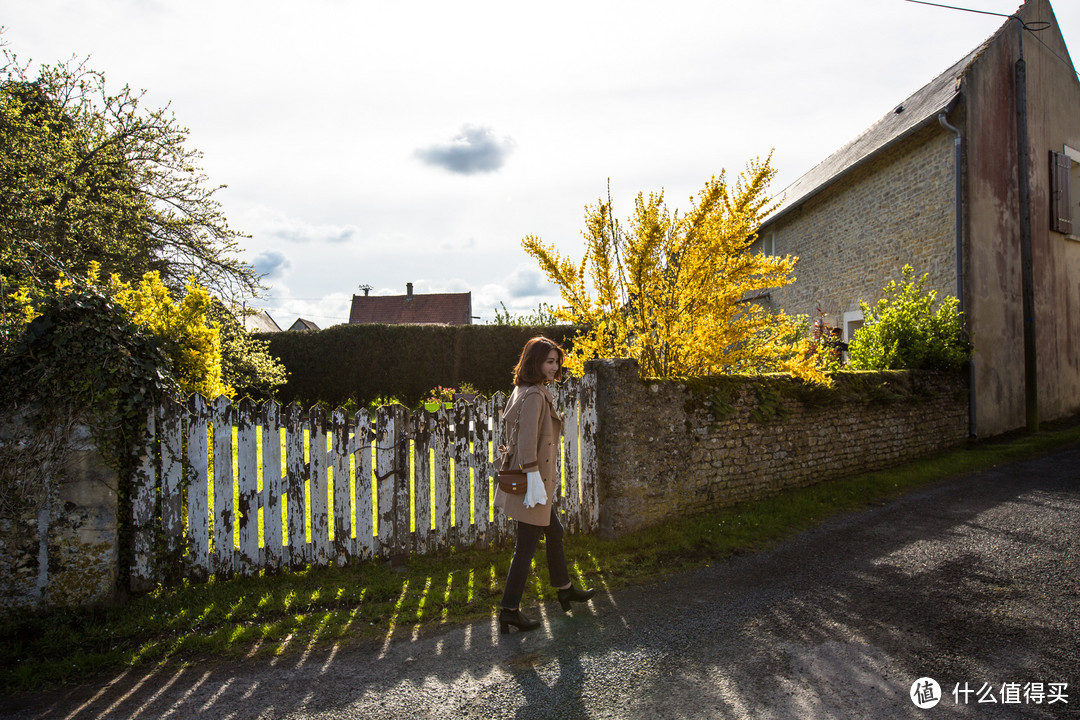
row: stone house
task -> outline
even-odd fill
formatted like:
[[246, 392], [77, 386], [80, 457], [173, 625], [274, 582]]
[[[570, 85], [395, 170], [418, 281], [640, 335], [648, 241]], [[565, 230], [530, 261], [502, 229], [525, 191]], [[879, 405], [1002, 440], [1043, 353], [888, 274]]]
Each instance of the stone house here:
[[[761, 227], [756, 247], [767, 254], [798, 256], [794, 284], [772, 290], [768, 301], [773, 307], [815, 318], [819, 307], [848, 337], [862, 322], [860, 301], [872, 304], [890, 279], [899, 279], [901, 267], [909, 263], [939, 294], [959, 297], [976, 347], [971, 378], [971, 434], [991, 435], [1080, 412], [1080, 232], [1071, 221], [1080, 203], [1080, 83], [1048, 0], [1028, 0], [991, 37], [786, 189], [778, 209]], [[1030, 237], [1030, 263], [1024, 263], [1024, 236]], [[1022, 150], [1026, 151], [1026, 177], [1020, 175]], [[1025, 295], [1033, 310], [1025, 314]]]

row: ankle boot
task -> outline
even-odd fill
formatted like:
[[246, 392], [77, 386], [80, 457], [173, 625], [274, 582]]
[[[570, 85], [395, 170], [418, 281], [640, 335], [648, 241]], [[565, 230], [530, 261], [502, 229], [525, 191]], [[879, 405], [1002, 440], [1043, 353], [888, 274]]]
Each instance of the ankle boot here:
[[558, 590], [558, 599], [564, 612], [569, 612], [571, 608], [570, 602], [586, 602], [592, 598], [596, 593], [596, 589], [579, 590], [572, 585], [568, 588]]
[[530, 631], [535, 629], [542, 625], [540, 621], [532, 620], [520, 612], [520, 609], [510, 609], [503, 607], [500, 612], [499, 620], [501, 634], [508, 634], [510, 626], [514, 626], [520, 631]]

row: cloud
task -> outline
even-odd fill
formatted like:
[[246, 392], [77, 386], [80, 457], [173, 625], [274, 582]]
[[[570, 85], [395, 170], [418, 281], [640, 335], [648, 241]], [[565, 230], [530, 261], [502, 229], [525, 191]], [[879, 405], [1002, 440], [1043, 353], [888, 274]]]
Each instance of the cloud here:
[[504, 309], [514, 315], [528, 315], [536, 312], [541, 304], [555, 307], [563, 302], [556, 286], [547, 281], [546, 277], [539, 268], [528, 263], [521, 263], [509, 274], [499, 281], [486, 284], [479, 288], [472, 287], [473, 295], [473, 313], [481, 318], [479, 322], [492, 322], [496, 313]]
[[359, 239], [359, 229], [351, 225], [317, 225], [294, 221], [293, 222], [283, 223], [269, 229], [270, 234], [280, 239], [298, 243], [321, 242], [335, 244], [355, 241]]
[[343, 293], [331, 293], [321, 298], [299, 299], [291, 297], [292, 292], [288, 287], [276, 282], [267, 296], [252, 305], [267, 311], [284, 331], [300, 317], [314, 322], [321, 328], [326, 328], [334, 325], [347, 323], [351, 304], [351, 295]]
[[452, 173], [465, 175], [494, 172], [500, 169], [516, 144], [509, 136], [499, 139], [491, 128], [472, 125], [464, 125], [458, 134], [447, 143], [434, 145], [416, 150], [416, 155], [426, 164], [442, 168]]
[[511, 298], [533, 298], [539, 296], [549, 296], [557, 293], [556, 287], [549, 283], [545, 275], [537, 266], [525, 264], [519, 264], [516, 268], [505, 280], [507, 291]]
[[258, 205], [249, 210], [244, 219], [244, 225], [256, 237], [267, 236], [294, 243], [324, 243], [335, 244], [359, 241], [361, 237], [361, 231], [357, 226], [350, 224], [318, 224], [308, 222], [262, 205]]
[[285, 273], [292, 265], [291, 261], [285, 253], [277, 250], [265, 250], [257, 255], [251, 262], [252, 265], [257, 272], [270, 279], [283, 277]]
[[441, 242], [439, 246], [439, 251], [447, 253], [467, 253], [475, 251], [477, 247], [477, 243], [476, 239], [472, 237], [467, 238], [447, 239]]

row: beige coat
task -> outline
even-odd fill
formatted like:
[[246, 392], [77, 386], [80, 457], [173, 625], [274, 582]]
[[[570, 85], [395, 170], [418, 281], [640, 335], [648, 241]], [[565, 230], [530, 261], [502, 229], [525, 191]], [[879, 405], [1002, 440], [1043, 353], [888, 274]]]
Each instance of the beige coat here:
[[562, 418], [556, 410], [552, 396], [544, 385], [516, 386], [503, 412], [504, 438], [508, 443], [517, 422], [517, 443], [509, 449], [509, 456], [500, 467], [518, 467], [526, 472], [540, 471], [548, 498], [547, 504], [525, 508], [522, 495], [508, 495], [497, 488], [493, 504], [511, 518], [531, 525], [546, 526], [550, 524], [551, 514], [560, 480], [559, 445], [562, 428]]

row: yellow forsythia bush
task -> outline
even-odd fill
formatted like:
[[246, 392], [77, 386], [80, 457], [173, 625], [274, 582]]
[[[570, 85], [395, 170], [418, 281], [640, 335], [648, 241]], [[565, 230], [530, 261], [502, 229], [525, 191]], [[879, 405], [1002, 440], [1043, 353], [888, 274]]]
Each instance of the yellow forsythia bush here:
[[733, 185], [727, 182], [723, 173], [707, 182], [686, 214], [670, 213], [662, 193], [637, 196], [634, 213], [625, 227], [613, 217], [611, 200], [586, 208], [585, 255], [579, 262], [565, 257], [533, 235], [525, 238], [522, 245], [561, 292], [563, 304], [554, 310], [554, 317], [579, 327], [566, 361], [567, 370], [580, 374], [585, 361], [595, 358], [628, 357], [638, 359], [643, 376], [662, 377], [732, 373], [783, 372], [814, 383], [830, 384], [801, 319], [770, 308], [762, 300], [768, 290], [790, 284], [797, 258], [768, 256], [751, 250], [761, 221], [771, 210], [766, 187], [775, 173], [768, 159], [751, 161]]
[[186, 393], [199, 393], [210, 400], [222, 394], [232, 397], [235, 391], [223, 381], [220, 329], [210, 318], [212, 298], [208, 291], [191, 280], [187, 282], [183, 298], [178, 302], [174, 301], [168, 288], [162, 283], [159, 272], [147, 272], [137, 286], [122, 281], [114, 274], [110, 280], [110, 288], [116, 300], [132, 314], [135, 322], [165, 340], [167, 353], [173, 361], [181, 390]]

